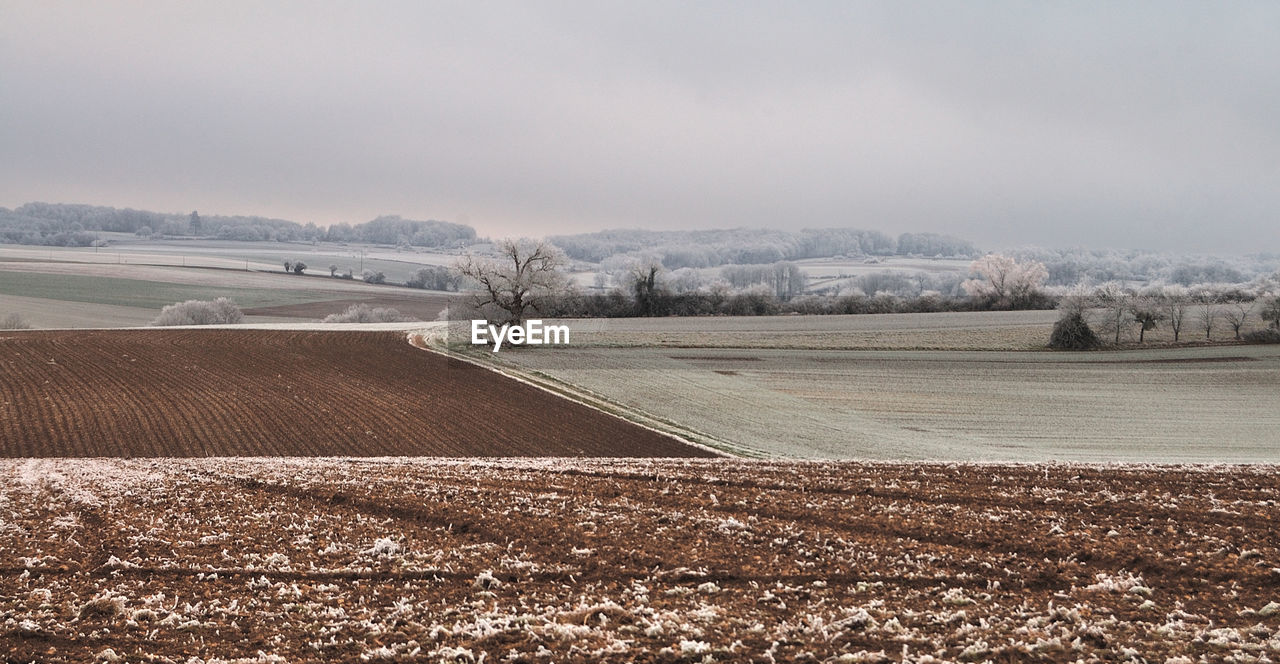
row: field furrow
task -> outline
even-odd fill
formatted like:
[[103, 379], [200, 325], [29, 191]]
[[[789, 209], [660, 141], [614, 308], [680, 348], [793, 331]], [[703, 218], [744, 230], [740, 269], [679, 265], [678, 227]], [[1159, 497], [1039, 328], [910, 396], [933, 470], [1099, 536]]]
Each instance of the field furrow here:
[[89, 662], [107, 649], [131, 661], [193, 661], [282, 658], [288, 661], [702, 661], [940, 661], [1126, 661], [1265, 661], [1280, 654], [1280, 543], [1274, 526], [1280, 481], [1273, 467], [813, 463], [713, 460], [276, 458], [262, 459], [5, 460], [0, 465], [0, 549], [9, 552], [0, 580], [0, 659]]
[[18, 332], [0, 338], [0, 361], [5, 362], [0, 409], [11, 415], [0, 422], [0, 456], [335, 456], [709, 456], [708, 452], [474, 366], [411, 347], [400, 333], [233, 330], [151, 330], [133, 331]]

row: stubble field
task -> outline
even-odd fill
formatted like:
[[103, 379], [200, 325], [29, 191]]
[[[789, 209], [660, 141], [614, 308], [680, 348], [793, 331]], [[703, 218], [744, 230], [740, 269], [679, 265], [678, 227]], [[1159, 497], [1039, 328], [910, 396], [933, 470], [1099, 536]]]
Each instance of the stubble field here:
[[10, 661], [249, 662], [403, 661], [481, 662], [784, 662], [1271, 661], [1280, 655], [1280, 542], [1275, 523], [1280, 477], [1270, 468], [1019, 466], [701, 461], [284, 459], [282, 460], [8, 460], [0, 462], [0, 548], [7, 556], [0, 579], [0, 656]]

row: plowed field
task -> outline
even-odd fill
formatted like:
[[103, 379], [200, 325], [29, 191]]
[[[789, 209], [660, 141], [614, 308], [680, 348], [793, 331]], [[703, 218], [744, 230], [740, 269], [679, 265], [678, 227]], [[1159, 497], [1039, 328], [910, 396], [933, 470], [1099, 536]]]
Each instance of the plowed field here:
[[129, 330], [0, 333], [0, 457], [267, 456], [705, 456], [709, 453], [472, 365], [411, 347], [400, 333], [266, 331], [262, 330]]
[[0, 660], [55, 662], [565, 662], [1268, 662], [1280, 658], [1280, 531], [1275, 528], [1280, 477], [1272, 467], [1025, 466], [644, 460], [372, 460], [348, 459], [136, 460], [0, 460]]

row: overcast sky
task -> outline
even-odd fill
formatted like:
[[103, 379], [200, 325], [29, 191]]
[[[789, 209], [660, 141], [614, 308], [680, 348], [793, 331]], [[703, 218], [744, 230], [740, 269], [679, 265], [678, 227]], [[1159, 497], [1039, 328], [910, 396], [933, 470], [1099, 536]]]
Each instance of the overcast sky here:
[[1020, 245], [1126, 247], [1224, 252], [1280, 251], [1280, 3], [777, 2], [347, 2], [0, 2], [0, 207], [38, 200], [209, 214], [259, 214], [319, 223], [360, 222], [384, 214], [468, 222], [485, 235], [545, 234], [606, 228], [847, 227], [952, 233], [989, 248]]

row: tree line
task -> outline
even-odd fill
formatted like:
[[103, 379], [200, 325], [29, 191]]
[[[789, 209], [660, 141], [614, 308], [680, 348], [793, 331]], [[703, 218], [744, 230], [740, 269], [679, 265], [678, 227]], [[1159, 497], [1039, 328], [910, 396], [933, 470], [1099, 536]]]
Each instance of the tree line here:
[[909, 299], [885, 293], [872, 294], [854, 293], [839, 296], [804, 294], [804, 275], [795, 264], [783, 261], [749, 270], [742, 266], [726, 266], [725, 273], [744, 287], [735, 288], [727, 278], [690, 287], [682, 268], [673, 273], [655, 258], [634, 261], [624, 274], [616, 275], [616, 286], [608, 292], [584, 293], [571, 282], [565, 270], [570, 260], [555, 243], [525, 239], [505, 239], [495, 244], [496, 255], [487, 256], [467, 255], [455, 266], [463, 280], [462, 288], [477, 293], [466, 314], [483, 315], [494, 323], [520, 322], [530, 310], [547, 317], [593, 317], [809, 314], [833, 314], [955, 311], [1052, 307], [1053, 301], [1039, 290], [1046, 269], [1040, 264], [1023, 264], [1001, 257], [985, 257], [972, 264], [977, 278], [965, 283], [966, 297], [949, 297], [937, 292], [926, 292]]
[[186, 214], [159, 213], [150, 211], [77, 204], [28, 203], [12, 210], [0, 208], [0, 242], [18, 244], [64, 246], [91, 246], [102, 241], [99, 232], [132, 233], [141, 237], [196, 237], [238, 241], [346, 242], [417, 247], [452, 248], [473, 244], [477, 238], [475, 230], [469, 226], [449, 222], [408, 220], [398, 216], [384, 216], [359, 224], [337, 223], [326, 229], [313, 224], [256, 216], [202, 216], [196, 211]]
[[[1128, 289], [1116, 281], [1093, 287], [1077, 287], [1059, 298], [1060, 316], [1051, 335], [1050, 347], [1066, 350], [1087, 350], [1129, 342], [1136, 335], [1137, 344], [1145, 343], [1148, 332], [1163, 328], [1171, 332], [1173, 343], [1196, 338], [1213, 341], [1215, 329], [1229, 331], [1233, 340], [1260, 343], [1280, 343], [1280, 273], [1251, 287], [1229, 284], [1204, 284], [1188, 287], [1177, 284]], [[1247, 329], [1255, 318], [1264, 325], [1261, 329]]]
[[903, 233], [895, 238], [879, 231], [842, 228], [808, 229], [790, 231], [739, 228], [735, 229], [671, 231], [631, 230], [610, 230], [572, 235], [559, 235], [548, 238], [551, 243], [562, 249], [567, 258], [599, 264], [613, 257], [629, 260], [651, 255], [669, 269], [714, 267], [731, 264], [763, 264], [811, 258], [909, 255], [955, 257], [974, 257], [980, 254], [970, 242], [950, 236], [932, 233]]
[[[1057, 295], [1045, 288], [1049, 270], [1042, 263], [996, 254], [987, 254], [970, 263], [970, 278], [960, 283], [961, 296], [948, 296], [933, 290], [909, 299], [881, 292], [871, 296], [861, 293], [836, 296], [779, 294], [790, 277], [786, 262], [775, 263], [772, 270], [758, 273], [771, 279], [735, 291], [725, 279], [690, 291], [671, 287], [665, 266], [653, 259], [636, 261], [614, 289], [605, 293], [584, 293], [574, 287], [564, 272], [569, 260], [558, 247], [546, 241], [508, 239], [497, 243], [497, 256], [465, 256], [455, 268], [477, 294], [468, 313], [482, 314], [495, 322], [518, 322], [531, 312], [550, 317], [594, 317], [812, 314], [909, 313], [1060, 308], [1062, 314], [1050, 342], [1056, 348], [1095, 348], [1105, 342], [1092, 328], [1097, 327], [1119, 345], [1135, 329], [1138, 343], [1144, 343], [1147, 332], [1167, 324], [1177, 343], [1189, 327], [1198, 323], [1208, 339], [1218, 324], [1229, 328], [1237, 341], [1280, 342], [1280, 271], [1250, 286], [1202, 284], [1193, 289], [1175, 284], [1133, 289], [1113, 281], [1094, 287], [1079, 286]], [[1263, 330], [1245, 332], [1253, 315], [1268, 324]]]
[[1067, 287], [1079, 284], [1099, 284], [1108, 282], [1131, 283], [1164, 283], [1188, 286], [1204, 283], [1241, 283], [1280, 270], [1280, 253], [1258, 253], [1229, 258], [1131, 250], [1071, 248], [1064, 249], [1023, 248], [1007, 252], [1010, 257], [1026, 262], [1031, 261], [1042, 263], [1047, 270], [1046, 285]]

